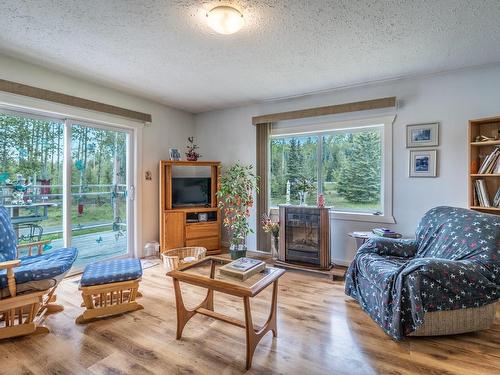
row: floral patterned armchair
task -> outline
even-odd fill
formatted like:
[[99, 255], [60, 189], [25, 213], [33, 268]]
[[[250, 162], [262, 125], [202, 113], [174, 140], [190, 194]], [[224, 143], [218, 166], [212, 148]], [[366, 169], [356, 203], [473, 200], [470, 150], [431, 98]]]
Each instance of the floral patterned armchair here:
[[415, 240], [398, 240], [382, 238], [371, 239], [359, 249], [346, 274], [346, 294], [356, 299], [361, 306], [384, 331], [396, 340], [408, 335], [436, 335], [460, 333], [488, 328], [493, 322], [495, 314], [495, 302], [499, 299], [500, 281], [500, 217], [460, 208], [446, 207], [436, 207], [426, 213], [418, 226]]

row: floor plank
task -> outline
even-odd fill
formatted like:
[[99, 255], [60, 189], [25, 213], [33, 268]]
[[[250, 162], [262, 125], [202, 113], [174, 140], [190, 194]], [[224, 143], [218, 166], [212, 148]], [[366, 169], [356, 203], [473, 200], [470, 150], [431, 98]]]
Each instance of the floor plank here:
[[[47, 317], [46, 324], [52, 332], [46, 335], [6, 340], [0, 343], [0, 374], [290, 374], [492, 374], [500, 368], [500, 315], [497, 310], [497, 318], [492, 329], [476, 333], [444, 337], [410, 338], [398, 343], [391, 339], [361, 310], [355, 301], [344, 295], [342, 281], [331, 281], [324, 277], [290, 270], [280, 280], [278, 300], [278, 338], [274, 339], [269, 332], [255, 350], [252, 370], [245, 371], [245, 337], [242, 329], [202, 316], [196, 316], [187, 324], [181, 341], [175, 340], [176, 320], [172, 281], [167, 277], [159, 264], [145, 270], [141, 285], [143, 310], [82, 325], [74, 325], [74, 319], [82, 311], [80, 296], [77, 289], [77, 278], [70, 278], [63, 281], [58, 291], [59, 300], [65, 305], [65, 312]], [[243, 302], [236, 298], [215, 293], [215, 310], [239, 319], [243, 318]], [[255, 324], [262, 324], [268, 316], [271, 288], [251, 301]], [[204, 290], [183, 284], [186, 305], [193, 306], [204, 297]]]

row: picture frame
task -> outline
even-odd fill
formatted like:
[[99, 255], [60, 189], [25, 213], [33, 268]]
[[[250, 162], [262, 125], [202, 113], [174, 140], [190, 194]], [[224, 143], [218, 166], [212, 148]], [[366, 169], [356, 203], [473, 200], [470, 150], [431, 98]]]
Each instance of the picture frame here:
[[437, 177], [437, 150], [433, 149], [429, 149], [425, 150], [409, 150], [409, 177]]
[[422, 147], [439, 146], [439, 122], [433, 122], [435, 123], [412, 124], [406, 125], [406, 148], [418, 147]]
[[179, 161], [181, 157], [181, 155], [178, 149], [176, 148], [169, 148], [169, 154], [170, 160], [177, 161]]

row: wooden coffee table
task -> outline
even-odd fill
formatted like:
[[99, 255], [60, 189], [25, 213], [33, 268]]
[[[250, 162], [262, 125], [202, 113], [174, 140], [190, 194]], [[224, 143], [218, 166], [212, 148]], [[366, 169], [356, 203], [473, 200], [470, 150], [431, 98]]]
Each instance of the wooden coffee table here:
[[[278, 279], [285, 273], [283, 269], [268, 267], [262, 272], [242, 281], [221, 274], [217, 268], [232, 261], [223, 257], [210, 256], [196, 262], [188, 264], [176, 270], [166, 273], [173, 278], [177, 312], [177, 339], [181, 338], [183, 330], [187, 322], [196, 314], [200, 314], [246, 329], [246, 368], [250, 369], [255, 348], [263, 336], [269, 331], [273, 331], [273, 336], [277, 337], [277, 305]], [[215, 291], [243, 298], [245, 321], [241, 321], [214, 311], [213, 296]], [[257, 295], [273, 283], [273, 288], [270, 314], [265, 324], [261, 327], [254, 327], [251, 313], [250, 298]], [[184, 304], [180, 287], [180, 282], [206, 288], [208, 290], [205, 298], [198, 306], [191, 310], [187, 309]]]

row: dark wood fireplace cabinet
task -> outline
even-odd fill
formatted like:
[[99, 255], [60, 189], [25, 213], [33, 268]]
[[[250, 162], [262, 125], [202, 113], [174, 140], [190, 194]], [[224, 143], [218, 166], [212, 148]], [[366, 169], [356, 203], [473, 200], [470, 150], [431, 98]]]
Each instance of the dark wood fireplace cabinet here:
[[328, 271], [332, 268], [330, 248], [330, 228], [329, 209], [311, 206], [302, 206], [280, 205], [279, 210], [280, 232], [280, 240], [277, 265], [290, 266], [314, 270]]

